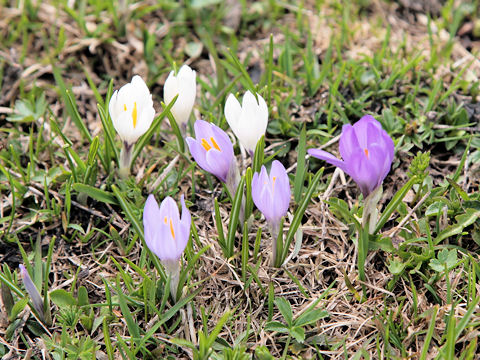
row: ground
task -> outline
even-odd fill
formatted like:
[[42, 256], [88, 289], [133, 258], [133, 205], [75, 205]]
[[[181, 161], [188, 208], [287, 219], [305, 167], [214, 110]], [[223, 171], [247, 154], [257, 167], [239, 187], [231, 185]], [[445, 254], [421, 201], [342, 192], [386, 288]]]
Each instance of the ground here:
[[[3, 359], [252, 359], [435, 359], [478, 359], [477, 338], [480, 330], [479, 285], [480, 217], [479, 178], [480, 7], [478, 1], [380, 1], [258, 1], [236, 0], [140, 1], [0, 1], [0, 237], [1, 281], [0, 350]], [[239, 145], [224, 116], [225, 96], [252, 90], [264, 97], [269, 107], [269, 123], [265, 138], [265, 151], [257, 153], [256, 162], [280, 160], [289, 172], [292, 196], [282, 233], [291, 243], [281, 268], [271, 266], [271, 233], [260, 211], [255, 208], [247, 226], [231, 226], [235, 204], [217, 178], [200, 169], [177, 137], [163, 102], [163, 86], [170, 71], [186, 63], [197, 72], [197, 96], [187, 133], [192, 135], [194, 119], [206, 119], [226, 130], [233, 142], [240, 171], [257, 166]], [[365, 200], [350, 176], [306, 154], [306, 149], [321, 147], [337, 155], [342, 125], [355, 122], [367, 113], [375, 117], [395, 142], [395, 156], [378, 206], [380, 228], [368, 238], [369, 250], [363, 259], [356, 222], [361, 219]], [[171, 195], [178, 204], [183, 193], [192, 216], [192, 236], [184, 254], [181, 288], [177, 302], [169, 295], [164, 267], [144, 243], [142, 213], [146, 198], [152, 192], [159, 201]], [[128, 178], [118, 176], [117, 157], [121, 144], [107, 111], [112, 92], [131, 80], [135, 73], [143, 77], [152, 93], [157, 116], [152, 128], [136, 145], [137, 155]], [[44, 298], [43, 315], [33, 305], [18, 269], [23, 263]], [[234, 244], [231, 255], [220, 245], [223, 236]]]

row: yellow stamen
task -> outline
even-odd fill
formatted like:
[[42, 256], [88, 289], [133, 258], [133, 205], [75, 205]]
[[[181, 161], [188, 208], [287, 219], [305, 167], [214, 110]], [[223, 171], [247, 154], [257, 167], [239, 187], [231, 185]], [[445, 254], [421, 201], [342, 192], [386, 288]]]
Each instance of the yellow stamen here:
[[134, 104], [134, 108], [132, 112], [133, 123], [133, 127], [135, 128], [137, 123], [137, 105], [135, 101]]
[[274, 176], [272, 180], [272, 192], [274, 192], [275, 182], [277, 178], [277, 177]]
[[207, 152], [208, 151], [213, 147], [208, 143], [208, 141], [206, 139], [202, 138], [201, 140], [201, 144]]
[[219, 151], [221, 151], [220, 147], [218, 145], [213, 137], [210, 137], [210, 139], [213, 145], [213, 147]]
[[167, 224], [167, 217], [164, 217], [164, 223]]
[[170, 219], [170, 228], [171, 234], [174, 240], [175, 240], [175, 234], [173, 226], [172, 219]]
[[368, 160], [369, 156], [369, 152], [367, 148], [365, 148], [364, 151], [367, 158]]
[[127, 108], [125, 103], [124, 106], [124, 111], [127, 111]]

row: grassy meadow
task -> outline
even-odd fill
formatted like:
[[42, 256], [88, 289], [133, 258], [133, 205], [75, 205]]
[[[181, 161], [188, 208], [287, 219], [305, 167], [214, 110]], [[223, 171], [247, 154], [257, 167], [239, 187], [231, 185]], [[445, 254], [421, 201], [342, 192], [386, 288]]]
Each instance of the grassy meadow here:
[[[354, 0], [249, 1], [245, 0], [0, 0], [0, 358], [5, 359], [226, 359], [478, 359], [480, 326], [480, 0]], [[377, 119], [395, 144], [393, 164], [383, 183], [376, 225], [370, 233], [361, 230], [365, 199], [351, 176], [308, 154], [308, 149], [321, 148], [338, 156], [342, 125], [353, 124], [367, 113]], [[196, 73], [196, 99], [185, 133], [194, 137], [194, 121], [201, 118], [225, 130], [233, 143], [241, 180], [235, 196], [213, 175], [197, 166], [164, 97], [164, 85], [169, 73], [187, 63]], [[169, 293], [171, 279], [162, 262], [146, 245], [142, 216], [149, 193], [159, 202], [170, 195], [178, 205], [182, 194], [191, 216], [191, 234], [182, 256], [177, 294]], [[121, 141], [114, 128], [108, 107], [113, 94], [136, 75], [143, 77], [152, 95], [155, 117], [149, 130], [135, 142], [130, 176], [119, 175]], [[272, 235], [263, 215], [251, 201], [252, 173], [278, 159], [287, 172], [292, 192], [288, 211], [280, 227], [280, 264], [272, 264]], [[253, 157], [244, 150], [227, 123], [223, 109], [230, 92], [240, 99], [247, 90], [262, 96], [268, 107], [268, 128]], [[33, 299], [19, 265], [23, 265], [42, 299]]]

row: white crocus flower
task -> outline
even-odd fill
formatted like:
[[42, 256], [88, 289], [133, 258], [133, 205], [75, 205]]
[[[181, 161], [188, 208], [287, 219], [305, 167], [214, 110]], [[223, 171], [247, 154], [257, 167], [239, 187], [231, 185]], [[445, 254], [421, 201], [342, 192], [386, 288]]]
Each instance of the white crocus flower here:
[[253, 156], [257, 143], [266, 131], [268, 120], [268, 108], [266, 103], [262, 97], [257, 94], [258, 102], [254, 95], [249, 91], [247, 91], [244, 96], [241, 105], [234, 95], [230, 94], [227, 99], [224, 110], [226, 119], [231, 128], [245, 149]]
[[122, 140], [123, 144], [122, 150], [120, 156], [120, 171], [122, 175], [127, 175], [129, 172], [133, 145], [150, 127], [153, 121], [155, 114], [155, 110], [153, 106], [152, 96], [148, 88], [141, 76], [135, 75], [132, 79], [131, 83], [128, 83], [114, 92], [109, 103], [109, 112], [115, 129]]
[[187, 65], [183, 65], [176, 76], [172, 70], [164, 84], [164, 100], [167, 105], [172, 101], [174, 97], [178, 94], [178, 98], [176, 99], [175, 103], [171, 109], [171, 112], [182, 132], [185, 136], [186, 127], [196, 98], [196, 72]]

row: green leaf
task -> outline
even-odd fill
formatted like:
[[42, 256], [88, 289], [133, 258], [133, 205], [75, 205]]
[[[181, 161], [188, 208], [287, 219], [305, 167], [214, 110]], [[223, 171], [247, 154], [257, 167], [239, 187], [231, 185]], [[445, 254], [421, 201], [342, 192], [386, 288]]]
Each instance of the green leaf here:
[[290, 330], [290, 334], [300, 343], [303, 343], [305, 339], [305, 332], [304, 328], [300, 327], [295, 327]]
[[300, 135], [299, 143], [298, 148], [297, 165], [295, 178], [294, 183], [294, 199], [296, 203], [300, 202], [303, 191], [305, 175], [305, 167], [306, 145], [306, 125], [304, 122]]
[[260, 172], [262, 166], [264, 162], [264, 158], [265, 138], [263, 134], [262, 136], [256, 145], [253, 162], [253, 172]]
[[303, 326], [315, 323], [319, 320], [329, 316], [329, 315], [328, 311], [321, 309], [312, 309], [314, 310], [304, 312], [304, 313], [297, 318], [294, 322], [295, 326]]
[[89, 305], [88, 291], [87, 290], [85, 287], [86, 286], [80, 286], [78, 290], [77, 297], [79, 306], [85, 306]]
[[289, 331], [289, 329], [283, 323], [275, 321], [270, 321], [272, 322], [267, 322], [264, 329], [266, 331], [272, 331], [283, 333], [288, 333]]
[[72, 294], [63, 289], [56, 289], [58, 290], [54, 290], [49, 293], [50, 297], [50, 298], [57, 307], [61, 308], [67, 306], [75, 306], [77, 305], [77, 301], [75, 299], [72, 295]]
[[432, 269], [438, 272], [442, 272], [450, 269], [454, 267], [457, 263], [457, 250], [453, 249], [449, 251], [448, 249], [444, 248], [437, 255], [437, 259], [431, 259], [429, 264]]
[[293, 317], [291, 306], [289, 302], [286, 299], [277, 297], [279, 298], [275, 298], [274, 302], [275, 304], [278, 308], [287, 323], [289, 327], [292, 325]]
[[457, 223], [449, 226], [438, 234], [434, 241], [435, 246], [441, 242], [441, 241], [449, 237], [460, 234], [463, 232], [466, 227], [472, 225], [480, 216], [480, 210], [472, 209], [466, 209], [465, 213], [457, 216], [455, 218], [457, 221]]
[[91, 198], [104, 203], [113, 204], [118, 205], [118, 201], [114, 194], [97, 188], [92, 186], [80, 183], [76, 183], [72, 185], [74, 190], [80, 193], [84, 193], [91, 197]]
[[385, 209], [382, 213], [373, 234], [377, 234], [388, 220], [393, 212], [397, 209], [399, 205], [403, 200], [406, 195], [411, 188], [418, 180], [416, 176], [414, 176], [397, 192], [388, 204]]
[[229, 258], [234, 255], [235, 237], [236, 231], [239, 221], [240, 212], [242, 204], [242, 199], [244, 188], [245, 181], [245, 177], [242, 177], [237, 189], [233, 202], [229, 225], [228, 228], [228, 232], [226, 241], [227, 255], [226, 257]]
[[350, 223], [354, 224], [358, 231], [359, 230], [361, 229], [361, 225], [359, 221], [354, 217], [352, 213], [351, 213], [348, 205], [344, 200], [336, 198], [330, 198], [326, 203], [328, 204], [331, 209], [330, 209], [333, 213], [337, 212], [339, 213], [335, 215], [339, 215], [342, 217], [349, 223]]
[[324, 168], [321, 168], [316, 174], [312, 180], [307, 190], [305, 195], [295, 213], [289, 229], [286, 236], [281, 257], [281, 265], [285, 260], [289, 251], [289, 247], [296, 233], [298, 228], [301, 224], [301, 222], [308, 204], [309, 204], [311, 197], [317, 186], [318, 181], [323, 173]]
[[117, 280], [116, 287], [120, 308], [127, 325], [128, 330], [133, 341], [136, 343], [141, 340], [140, 332], [140, 328], [134, 320], [131, 312], [127, 304], [125, 296], [121, 287], [119, 279], [119, 275], [117, 275]]
[[401, 274], [404, 270], [406, 266], [406, 264], [400, 261], [396, 260], [392, 260], [387, 266], [389, 270], [393, 275], [397, 275]]
[[28, 297], [25, 297], [15, 303], [11, 310], [11, 312], [9, 316], [9, 321], [11, 322], [16, 319], [16, 318], [18, 315], [25, 307], [28, 303], [29, 299]]

